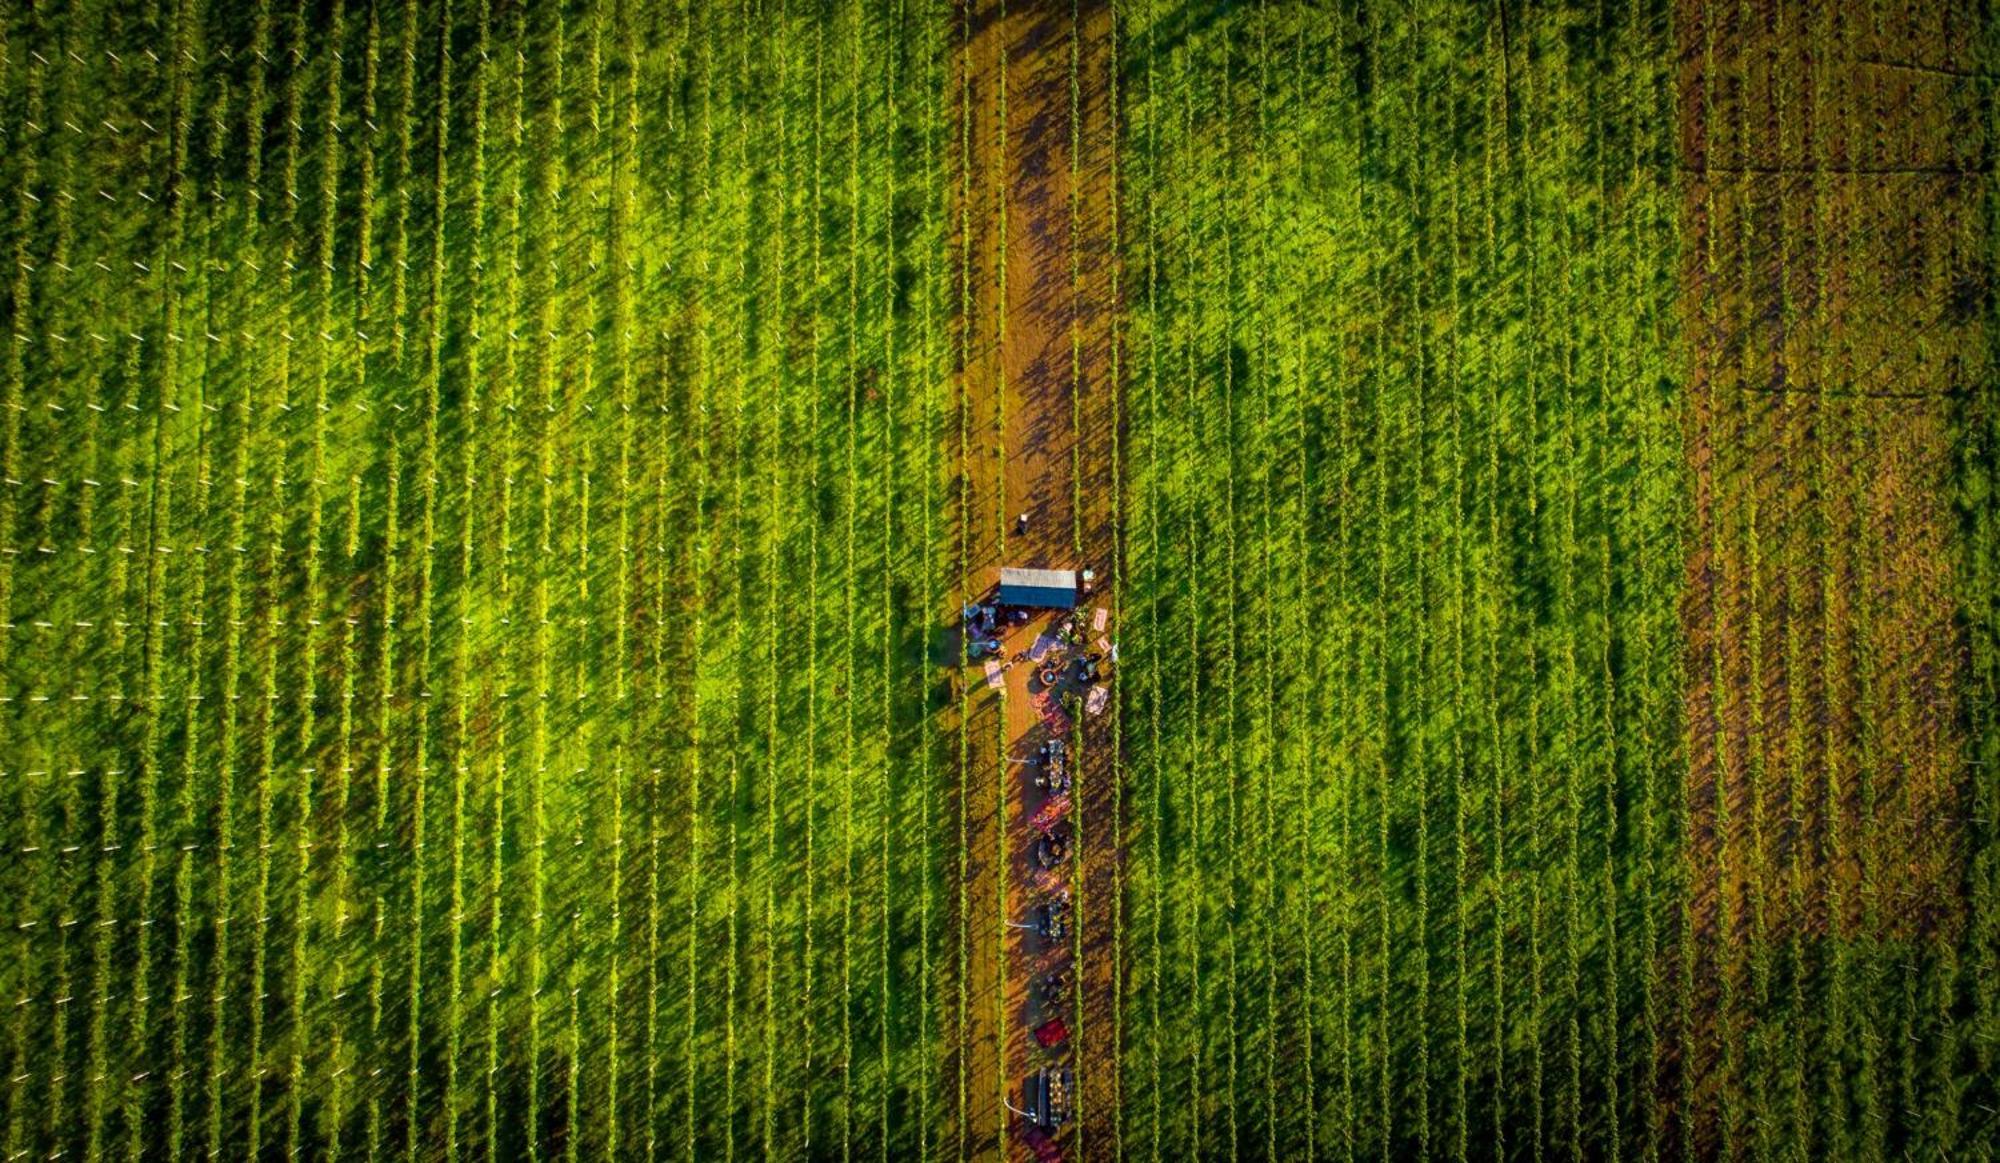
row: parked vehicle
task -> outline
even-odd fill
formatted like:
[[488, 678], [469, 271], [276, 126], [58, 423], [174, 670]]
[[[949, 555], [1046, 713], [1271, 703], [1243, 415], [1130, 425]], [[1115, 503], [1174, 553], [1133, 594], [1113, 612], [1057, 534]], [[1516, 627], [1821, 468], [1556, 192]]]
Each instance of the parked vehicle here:
[[1046, 1132], [1053, 1132], [1061, 1128], [1072, 1115], [1074, 1084], [1074, 1071], [1066, 1067], [1042, 1067], [1028, 1079], [1024, 1087], [1024, 1113], [1036, 1127]]

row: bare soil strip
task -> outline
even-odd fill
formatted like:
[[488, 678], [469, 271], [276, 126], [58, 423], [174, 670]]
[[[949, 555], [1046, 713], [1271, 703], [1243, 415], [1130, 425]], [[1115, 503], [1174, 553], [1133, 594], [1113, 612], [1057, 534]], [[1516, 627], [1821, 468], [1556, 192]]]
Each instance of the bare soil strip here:
[[[1118, 419], [1113, 353], [1116, 320], [1111, 13], [1107, 4], [976, 0], [960, 12], [958, 181], [954, 219], [962, 285], [960, 423], [948, 436], [959, 506], [958, 550], [963, 600], [975, 600], [993, 584], [1002, 565], [1095, 569], [1098, 581], [1087, 610], [1106, 609], [1105, 626], [1088, 637], [1114, 640]], [[960, 1159], [1108, 1158], [1116, 1106], [1115, 927], [1120, 868], [1110, 709], [1070, 729], [1043, 720], [1029, 664], [1012, 663], [994, 688], [978, 668], [959, 669], [946, 731], [961, 778], [954, 810], [963, 831], [963, 911], [956, 918], [965, 971], [948, 979], [941, 1003], [954, 1036], [946, 1062], [947, 1154]], [[1079, 1117], [1055, 1143], [1040, 1142], [1005, 1105], [1037, 1065], [1072, 1063], [1081, 1092]], [[1021, 763], [1052, 730], [1064, 732], [1082, 759], [1067, 803], [1045, 799]], [[1035, 1046], [1030, 1031], [1045, 1015], [1031, 988], [1046, 972], [1072, 969], [1073, 993], [1062, 1010], [1072, 1033], [1068, 1047], [1051, 1053]], [[1050, 948], [1033, 932], [1008, 928], [1063, 883], [1071, 889], [1077, 941]], [[1070, 871], [1041, 871], [1034, 861], [1038, 826], [1060, 818], [1078, 837]], [[1005, 638], [1003, 658], [1026, 652], [1052, 621], [1045, 615]], [[1026, 534], [1016, 534], [1015, 518], [1029, 515]]]
[[1730, 1057], [1752, 1026], [1749, 951], [1775, 941], [1824, 937], [1953, 941], [1960, 920], [1966, 749], [1957, 705], [1967, 646], [1954, 621], [1951, 417], [1969, 379], [1983, 369], [1984, 330], [1964, 288], [1977, 285], [1984, 250], [1983, 175], [1974, 54], [1978, 17], [1963, 6], [1808, 6], [1781, 0], [1678, 0], [1680, 151], [1684, 168], [1682, 313], [1692, 361], [1683, 433], [1693, 497], [1682, 618], [1686, 640], [1689, 806], [1691, 1024], [1677, 1052], [1689, 1102], [1679, 1129], [1706, 1144], [1733, 1133], [1725, 1096], [1746, 1083], [1746, 1064]]

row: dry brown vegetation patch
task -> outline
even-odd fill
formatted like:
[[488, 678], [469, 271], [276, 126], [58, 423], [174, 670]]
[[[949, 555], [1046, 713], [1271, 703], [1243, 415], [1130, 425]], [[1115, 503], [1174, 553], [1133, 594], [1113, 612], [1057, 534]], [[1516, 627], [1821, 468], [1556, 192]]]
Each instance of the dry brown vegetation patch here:
[[1985, 362], [1980, 301], [1987, 160], [1972, 58], [1977, 16], [1950, 4], [1885, 7], [1681, 0], [1676, 6], [1683, 199], [1683, 317], [1692, 361], [1683, 433], [1693, 502], [1682, 620], [1686, 638], [1692, 957], [1698, 1019], [1684, 1068], [1706, 1078], [1717, 1050], [1747, 1021], [1754, 951], [1789, 938], [1952, 941], [1962, 920], [1966, 754], [1958, 700], [1966, 647], [1955, 620], [1951, 416]]

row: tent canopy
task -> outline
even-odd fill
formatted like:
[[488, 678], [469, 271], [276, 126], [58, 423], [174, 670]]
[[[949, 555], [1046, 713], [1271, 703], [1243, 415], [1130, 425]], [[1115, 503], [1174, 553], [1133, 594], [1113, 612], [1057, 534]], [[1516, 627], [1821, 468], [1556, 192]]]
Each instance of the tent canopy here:
[[998, 597], [1000, 604], [1024, 607], [1070, 609], [1077, 605], [1077, 579], [1075, 570], [1026, 569], [1009, 567], [1001, 570]]

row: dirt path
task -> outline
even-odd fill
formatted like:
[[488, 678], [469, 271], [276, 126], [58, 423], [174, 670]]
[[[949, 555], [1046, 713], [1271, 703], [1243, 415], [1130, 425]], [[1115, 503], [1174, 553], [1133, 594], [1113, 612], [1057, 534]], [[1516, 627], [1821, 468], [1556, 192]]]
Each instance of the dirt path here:
[[1686, 1085], [1681, 1131], [1704, 1143], [1741, 1134], [1726, 1098], [1757, 1075], [1751, 949], [1828, 936], [1951, 941], [1959, 920], [1965, 749], [1957, 706], [1965, 649], [1954, 619], [1951, 416], [1968, 378], [1984, 367], [1984, 328], [1966, 296], [1985, 253], [1979, 135], [1975, 16], [1947, 5], [1865, 9], [1790, 3], [1678, 0], [1684, 319], [1694, 355], [1683, 432], [1693, 500], [1682, 622], [1687, 645], [1691, 974], [1697, 994], [1679, 1067]]
[[[958, 548], [964, 598], [973, 601], [994, 583], [1001, 565], [1095, 569], [1098, 585], [1083, 614], [1088, 641], [1111, 639], [1117, 500], [1117, 402], [1112, 370], [1115, 281], [1111, 14], [1108, 5], [979, 1], [961, 13], [958, 259], [964, 280], [960, 430], [950, 438], [961, 504]], [[1067, 1158], [1106, 1157], [1116, 1106], [1114, 931], [1119, 869], [1109, 708], [1072, 729], [1024, 664], [1013, 664], [993, 686], [977, 666], [960, 671], [960, 693], [948, 725], [961, 773], [963, 975], [949, 982], [943, 1003], [956, 1033], [946, 1067], [947, 1153], [962, 1159], [1049, 1158], [1058, 1145], [1040, 1141], [1005, 1107], [1037, 1065], [1066, 1062], [1077, 1070], [1081, 1115], [1059, 1138]], [[1062, 734], [1079, 760], [1073, 794], [1051, 800], [1034, 787], [1024, 760], [1051, 734]], [[1030, 989], [1045, 973], [1068, 969], [1073, 991], [1061, 1010], [1072, 1032], [1069, 1045], [1053, 1053], [1036, 1047], [1029, 1033], [1047, 1014]], [[1076, 940], [1049, 946], [1034, 932], [1006, 927], [1029, 919], [1033, 905], [1067, 884], [1072, 894]], [[1059, 824], [1076, 837], [1071, 868], [1041, 871], [1033, 853], [1041, 827]], [[1045, 615], [1005, 637], [1003, 658], [1029, 651], [1053, 621]], [[1014, 520], [1029, 514], [1026, 534], [1017, 535]]]

